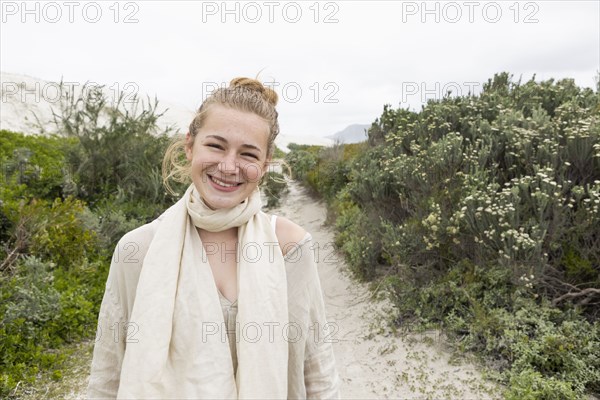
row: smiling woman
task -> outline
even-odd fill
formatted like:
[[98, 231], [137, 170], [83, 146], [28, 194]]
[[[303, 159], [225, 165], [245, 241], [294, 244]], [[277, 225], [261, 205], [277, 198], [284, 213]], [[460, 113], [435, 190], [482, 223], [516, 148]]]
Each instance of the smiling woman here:
[[340, 398], [340, 382], [335, 363], [317, 268], [311, 249], [313, 236], [289, 219], [263, 213], [259, 185], [272, 159], [275, 138], [279, 132], [276, 93], [251, 78], [236, 78], [205, 100], [191, 124], [188, 133], [169, 148], [163, 162], [163, 177], [167, 190], [169, 178], [191, 183], [182, 198], [155, 220], [128, 233], [120, 240], [115, 250], [136, 248], [135, 257], [113, 257], [99, 316], [98, 330], [87, 398], [204, 398], [227, 399], [266, 398]]
[[253, 113], [241, 111], [220, 105], [213, 105], [201, 128], [186, 134], [186, 158], [191, 162], [193, 182], [206, 204], [212, 209], [232, 207], [247, 198], [256, 188], [267, 170], [267, 141], [269, 130], [269, 126], [265, 120]]
[[[163, 163], [163, 181], [168, 191], [174, 193], [169, 184], [170, 179], [180, 182], [188, 183], [193, 174], [194, 163], [190, 157], [190, 149], [196, 149], [195, 144], [199, 135], [204, 145], [212, 147], [217, 151], [225, 151], [227, 146], [236, 145], [245, 152], [238, 154], [244, 158], [232, 160], [220, 159], [219, 163], [230, 161], [228, 165], [220, 166], [224, 169], [238, 167], [241, 173], [259, 174], [261, 181], [274, 154], [274, 142], [279, 133], [278, 113], [275, 107], [278, 101], [277, 93], [256, 80], [248, 78], [235, 78], [230, 82], [230, 87], [217, 89], [204, 101], [190, 125], [186, 137], [174, 141], [167, 151]], [[190, 163], [181, 163], [180, 156], [183, 151]], [[232, 118], [231, 125], [222, 118]], [[198, 160], [197, 163], [208, 162], [210, 160]], [[231, 139], [234, 143], [229, 142], [229, 135], [234, 135]], [[253, 161], [252, 165], [248, 165], [248, 160]]]

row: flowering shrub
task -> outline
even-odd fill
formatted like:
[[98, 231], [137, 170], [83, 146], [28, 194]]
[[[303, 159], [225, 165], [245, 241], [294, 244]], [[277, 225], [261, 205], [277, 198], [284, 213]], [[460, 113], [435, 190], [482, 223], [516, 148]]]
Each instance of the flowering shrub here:
[[[442, 271], [465, 257], [476, 263], [493, 262], [515, 271], [515, 278], [526, 271], [535, 273], [537, 291], [557, 301], [561, 295], [589, 287], [600, 288], [600, 212], [600, 115], [594, 112], [598, 106], [598, 96], [589, 89], [579, 89], [570, 81], [518, 84], [511, 83], [503, 73], [487, 83], [481, 96], [451, 98], [431, 102], [418, 114], [407, 118], [407, 111], [384, 109], [384, 114], [371, 128], [383, 142], [358, 158], [349, 174], [349, 193], [353, 201], [365, 208], [372, 208], [384, 219], [398, 226], [400, 236], [406, 226], [421, 237], [421, 244]], [[600, 292], [591, 291], [572, 298], [581, 306], [598, 301]], [[422, 222], [417, 231], [414, 224], [406, 225], [411, 218]], [[406, 254], [408, 263], [414, 258]]]
[[[395, 272], [384, 281], [397, 309], [396, 324], [411, 319], [427, 324], [440, 322], [464, 349], [482, 352], [502, 370], [501, 380], [509, 384], [508, 398], [580, 398], [585, 391], [600, 391], [600, 328], [596, 322], [600, 311], [600, 103], [598, 90], [577, 87], [572, 79], [514, 82], [506, 72], [489, 79], [480, 95], [430, 100], [419, 113], [403, 109], [394, 110], [387, 105], [369, 131], [368, 148], [358, 153], [342, 167], [347, 183], [332, 201], [327, 178], [310, 182], [333, 206], [336, 216], [336, 243], [346, 255], [348, 263], [360, 278], [374, 279], [380, 270]], [[325, 162], [318, 156], [312, 165], [321, 165]], [[312, 174], [304, 169], [301, 178]]]

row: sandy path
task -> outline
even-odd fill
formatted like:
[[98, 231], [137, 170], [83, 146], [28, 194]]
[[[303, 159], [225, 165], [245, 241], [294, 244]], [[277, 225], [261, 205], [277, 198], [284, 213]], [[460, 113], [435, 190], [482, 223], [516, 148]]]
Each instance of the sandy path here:
[[[311, 198], [305, 189], [295, 182], [288, 182], [290, 192], [283, 197], [281, 206], [268, 212], [287, 217], [302, 226], [313, 235], [313, 244], [319, 249], [317, 260], [329, 323], [337, 323], [338, 330], [332, 337], [338, 341], [334, 346], [337, 366], [342, 380], [342, 398], [350, 399], [486, 399], [499, 397], [489, 395], [490, 384], [484, 382], [474, 365], [451, 365], [451, 357], [443, 349], [443, 344], [435, 332], [427, 336], [410, 336], [396, 337], [384, 328], [385, 324], [381, 321], [389, 306], [384, 302], [372, 302], [367, 288], [351, 279], [341, 255], [333, 249], [333, 228], [324, 225], [326, 214], [324, 202]], [[21, 393], [23, 399], [84, 399], [89, 375], [93, 342], [81, 343], [72, 358], [77, 361], [69, 366], [63, 381], [36, 388], [28, 395]]]
[[346, 399], [479, 399], [499, 398], [499, 395], [492, 395], [493, 386], [482, 379], [477, 367], [469, 364], [452, 365], [450, 354], [443, 349], [443, 342], [436, 331], [429, 335], [397, 337], [384, 328], [381, 320], [389, 306], [385, 301], [369, 301], [370, 295], [365, 285], [359, 284], [351, 279], [341, 254], [333, 249], [333, 229], [323, 224], [326, 218], [325, 204], [310, 197], [305, 189], [295, 182], [289, 182], [290, 193], [282, 199], [282, 207], [270, 211], [288, 218], [302, 226], [312, 234], [315, 247], [320, 249], [316, 258], [326, 305], [328, 321], [337, 324], [338, 330], [334, 337], [339, 340], [334, 346], [336, 361], [342, 381], [342, 397]]

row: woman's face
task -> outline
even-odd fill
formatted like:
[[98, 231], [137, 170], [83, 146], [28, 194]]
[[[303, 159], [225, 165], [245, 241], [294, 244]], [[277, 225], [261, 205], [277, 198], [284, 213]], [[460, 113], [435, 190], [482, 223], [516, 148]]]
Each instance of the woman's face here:
[[191, 164], [192, 180], [198, 192], [208, 206], [212, 209], [232, 208], [250, 196], [258, 185], [260, 180], [266, 171], [267, 160], [266, 158], [269, 129], [268, 123], [256, 114], [240, 111], [220, 105], [213, 105], [209, 109], [202, 128], [198, 130], [192, 149], [190, 146], [191, 138], [189, 131], [186, 136], [188, 143], [186, 147], [186, 155]]

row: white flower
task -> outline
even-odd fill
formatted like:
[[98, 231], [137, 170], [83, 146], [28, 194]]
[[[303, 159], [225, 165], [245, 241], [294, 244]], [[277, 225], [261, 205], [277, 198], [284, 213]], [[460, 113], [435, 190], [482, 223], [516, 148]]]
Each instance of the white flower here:
[[430, 223], [434, 223], [436, 222], [436, 218], [435, 214], [431, 213], [433, 214], [430, 214], [426, 220], [426, 221]]

